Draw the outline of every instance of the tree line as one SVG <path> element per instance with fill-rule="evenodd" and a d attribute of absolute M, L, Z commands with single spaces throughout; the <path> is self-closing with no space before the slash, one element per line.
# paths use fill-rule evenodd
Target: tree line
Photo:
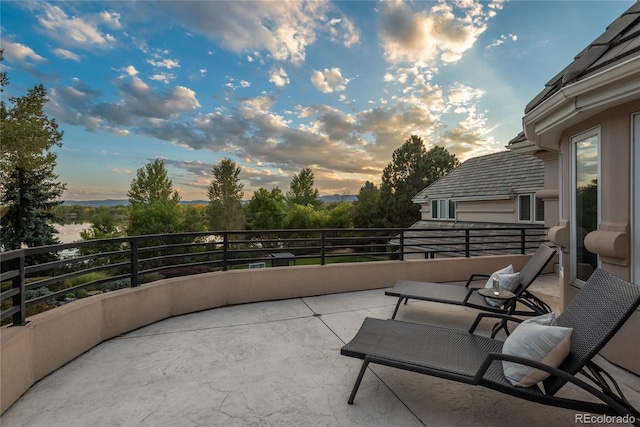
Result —
<path fill-rule="evenodd" d="M 128 205 L 89 211 L 84 207 L 62 206 L 61 197 L 66 186 L 54 172 L 57 156 L 51 149 L 61 146 L 63 134 L 55 120 L 47 117 L 43 109 L 48 100 L 45 89 L 40 83 L 23 96 L 9 98 L 9 103 L 0 100 L 2 154 L 0 161 L 0 221 L 2 250 L 8 250 L 59 243 L 53 223 L 61 221 L 60 214 L 76 216 L 81 219 L 90 216 L 91 226 L 80 234 L 84 240 L 133 235 L 203 231 L 332 228 L 406 227 L 420 219 L 419 206 L 410 201 L 418 192 L 457 166 L 459 160 L 445 148 L 437 146 L 427 151 L 423 139 L 413 134 L 393 153 L 392 160 L 383 171 L 380 185 L 367 181 L 361 188 L 354 202 L 323 203 L 314 184 L 315 178 L 312 168 L 306 167 L 292 177 L 289 190 L 285 193 L 278 187 L 257 189 L 247 203 L 243 203 L 244 187 L 241 181 L 242 168 L 229 158 L 222 159 L 211 169 L 212 179 L 207 189 L 208 205 L 182 205 L 162 160 L 156 159 L 138 169 L 127 193 Z M 6 71 L 0 73 L 1 91 L 8 83 Z"/>

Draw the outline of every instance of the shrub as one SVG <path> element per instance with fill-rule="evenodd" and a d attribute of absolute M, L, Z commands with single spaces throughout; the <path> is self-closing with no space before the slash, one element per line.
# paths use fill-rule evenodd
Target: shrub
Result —
<path fill-rule="evenodd" d="M 122 279 L 111 281 L 104 283 L 101 285 L 101 289 L 103 292 L 107 292 L 114 291 L 120 289 L 127 288 L 131 286 L 131 282 L 130 278 L 126 278 Z"/>
<path fill-rule="evenodd" d="M 25 298 L 27 301 L 47 295 L 54 293 L 46 287 L 41 287 L 39 288 L 25 291 Z"/>

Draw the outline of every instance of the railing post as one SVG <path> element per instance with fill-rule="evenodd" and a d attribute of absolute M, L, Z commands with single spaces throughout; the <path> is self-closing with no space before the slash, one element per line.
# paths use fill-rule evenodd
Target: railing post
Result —
<path fill-rule="evenodd" d="M 321 231 L 321 260 L 320 264 L 323 265 L 325 265 L 325 230 Z"/>
<path fill-rule="evenodd" d="M 25 325 L 26 313 L 25 274 L 25 257 L 23 251 L 18 259 L 19 276 L 13 278 L 13 288 L 19 288 L 20 292 L 12 298 L 13 307 L 19 307 L 19 311 L 14 314 L 12 320 L 12 326 L 21 326 Z"/>
<path fill-rule="evenodd" d="M 470 256 L 470 229 L 466 228 L 468 229 L 465 229 L 465 257 L 469 258 Z"/>
<path fill-rule="evenodd" d="M 130 248 L 131 253 L 130 255 L 131 261 L 131 265 L 130 272 L 131 276 L 130 281 L 131 287 L 138 287 L 139 283 L 138 278 L 138 241 L 135 237 L 130 240 Z"/>
<path fill-rule="evenodd" d="M 403 261 L 404 259 L 404 230 L 401 230 L 400 235 L 400 260 Z"/>
<path fill-rule="evenodd" d="M 521 254 L 524 255 L 526 251 L 526 237 L 525 228 L 522 228 L 521 231 Z"/>
<path fill-rule="evenodd" d="M 223 252 L 222 267 L 222 271 L 227 271 L 228 269 L 228 244 L 229 246 L 228 238 L 228 233 L 224 232 L 223 237 Z"/>

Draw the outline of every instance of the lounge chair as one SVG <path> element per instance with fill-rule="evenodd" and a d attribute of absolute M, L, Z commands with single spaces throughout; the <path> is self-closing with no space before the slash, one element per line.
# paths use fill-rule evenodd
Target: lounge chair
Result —
<path fill-rule="evenodd" d="M 463 331 L 429 325 L 390 320 L 366 318 L 356 336 L 340 350 L 342 355 L 363 359 L 363 364 L 347 403 L 352 404 L 368 364 L 374 363 L 488 388 L 534 402 L 589 413 L 635 417 L 631 422 L 640 427 L 640 412 L 627 401 L 611 376 L 591 360 L 618 330 L 640 304 L 640 287 L 622 280 L 598 268 L 583 287 L 557 319 L 557 326 L 572 328 L 568 357 L 556 368 L 523 357 L 501 352 L 505 342 L 474 334 L 476 326 L 485 317 L 507 317 L 500 314 L 480 313 L 469 331 Z M 544 391 L 537 384 L 527 387 L 512 385 L 505 376 L 502 361 L 516 362 L 519 366 L 526 365 L 551 373 L 550 377 L 543 381 Z M 598 402 L 577 400 L 555 395 L 569 381 L 597 398 Z M 583 374 L 585 379 L 575 377 L 578 373 Z M 510 318 L 516 322 L 523 322 L 518 318 Z"/>
<path fill-rule="evenodd" d="M 516 296 L 514 300 L 502 306 L 491 306 L 484 297 L 478 294 L 477 288 L 470 287 L 471 282 L 479 278 L 490 278 L 488 274 L 472 274 L 469 278 L 464 287 L 454 285 L 404 280 L 398 280 L 392 289 L 385 291 L 386 295 L 397 297 L 398 301 L 391 318 L 395 319 L 401 303 L 412 299 L 466 306 L 489 312 L 525 316 L 538 315 L 551 312 L 551 308 L 546 303 L 527 291 L 528 287 L 544 269 L 556 253 L 554 249 L 542 244 L 521 270 L 519 276 L 519 283 L 513 292 Z M 516 311 L 514 305 L 518 302 L 528 308 Z"/>

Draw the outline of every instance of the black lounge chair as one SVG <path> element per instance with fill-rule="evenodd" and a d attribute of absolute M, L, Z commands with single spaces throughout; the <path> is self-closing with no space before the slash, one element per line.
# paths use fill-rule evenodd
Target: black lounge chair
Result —
<path fill-rule="evenodd" d="M 546 303 L 527 291 L 527 289 L 544 269 L 556 253 L 554 249 L 542 244 L 521 270 L 519 277 L 520 283 L 513 292 L 517 296 L 514 300 L 502 306 L 493 306 L 487 303 L 486 299 L 477 292 L 478 288 L 470 287 L 472 281 L 478 278 L 490 278 L 488 274 L 472 274 L 469 278 L 464 287 L 446 284 L 403 280 L 398 280 L 392 289 L 386 291 L 385 295 L 397 297 L 398 301 L 391 318 L 395 319 L 401 303 L 412 299 L 458 305 L 474 308 L 488 312 L 524 316 L 528 316 L 544 314 L 553 311 Z M 528 308 L 524 310 L 515 310 L 517 301 Z"/>
<path fill-rule="evenodd" d="M 504 342 L 472 333 L 484 317 L 508 317 L 500 314 L 480 313 L 469 332 L 428 325 L 389 320 L 366 318 L 356 336 L 340 350 L 342 355 L 363 359 L 363 364 L 347 403 L 352 404 L 368 364 L 374 363 L 488 388 L 517 397 L 543 404 L 590 413 L 625 416 L 636 426 L 640 426 L 640 412 L 627 401 L 613 377 L 593 362 L 592 358 L 596 355 L 640 305 L 640 287 L 620 279 L 597 268 L 585 285 L 557 319 L 557 325 L 573 328 L 569 354 L 559 367 L 555 368 L 524 358 L 501 353 Z M 537 385 L 526 387 L 513 386 L 505 377 L 501 361 L 510 361 L 540 369 L 551 373 L 550 377 L 543 381 L 544 391 Z M 599 402 L 585 401 L 556 396 L 557 392 L 569 381 L 597 398 Z M 584 375 L 585 380 L 575 376 L 579 373 Z M 517 318 L 509 318 L 516 322 L 522 322 Z"/>

